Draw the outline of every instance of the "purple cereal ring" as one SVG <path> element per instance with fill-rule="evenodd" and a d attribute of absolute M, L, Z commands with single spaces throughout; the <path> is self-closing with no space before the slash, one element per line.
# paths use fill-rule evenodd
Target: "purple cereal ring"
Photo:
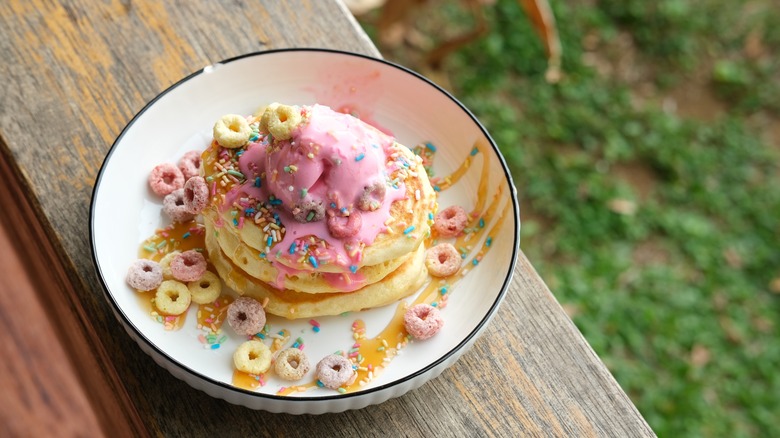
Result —
<path fill-rule="evenodd" d="M 404 315 L 404 326 L 407 332 L 416 339 L 423 340 L 430 338 L 440 330 L 444 323 L 442 318 L 438 309 L 428 304 L 421 303 L 409 308 Z"/>
<path fill-rule="evenodd" d="M 183 187 L 185 181 L 184 176 L 180 170 L 174 165 L 170 163 L 163 163 L 153 168 L 148 178 L 148 182 L 153 192 L 160 196 L 166 196 L 174 191 Z"/>
<path fill-rule="evenodd" d="M 185 153 L 178 163 L 178 167 L 185 179 L 185 181 L 200 174 L 200 169 L 202 161 L 201 156 L 201 152 L 195 150 Z"/>
<path fill-rule="evenodd" d="M 252 336 L 262 331 L 266 322 L 266 314 L 261 304 L 257 301 L 248 297 L 239 297 L 229 306 L 227 320 L 229 325 L 237 334 L 241 335 Z"/>
<path fill-rule="evenodd" d="M 186 211 L 191 214 L 200 214 L 208 203 L 209 195 L 209 189 L 204 179 L 198 175 L 187 180 L 184 186 L 183 200 Z"/>
<path fill-rule="evenodd" d="M 161 266 L 157 263 L 151 260 L 143 259 L 138 259 L 129 268 L 126 278 L 128 284 L 135 289 L 142 291 L 148 291 L 157 288 L 161 283 L 163 279 L 163 271 Z"/>
<path fill-rule="evenodd" d="M 362 226 L 362 220 L 361 215 L 358 211 L 354 210 L 348 216 L 344 217 L 334 214 L 329 215 L 327 222 L 328 230 L 333 237 L 340 238 L 344 238 L 351 237 L 358 233 Z"/>
<path fill-rule="evenodd" d="M 316 366 L 317 379 L 326 387 L 332 389 L 337 389 L 342 386 L 349 385 L 353 383 L 357 375 L 354 370 L 351 361 L 341 355 L 331 354 L 322 359 Z"/>
<path fill-rule="evenodd" d="M 374 211 L 379 208 L 384 200 L 386 192 L 386 183 L 383 181 L 376 181 L 365 187 L 358 200 L 357 204 L 359 209 L 365 211 Z"/>
<path fill-rule="evenodd" d="M 296 205 L 292 212 L 295 220 L 301 223 L 314 222 L 322 220 L 325 215 L 325 209 L 322 202 L 314 201 L 305 201 Z"/>
<path fill-rule="evenodd" d="M 197 281 L 205 272 L 207 267 L 207 263 L 204 257 L 200 252 L 193 250 L 189 250 L 181 253 L 174 257 L 170 264 L 171 273 L 174 279 L 184 282 Z"/>
<path fill-rule="evenodd" d="M 177 222 L 179 223 L 191 220 L 194 216 L 188 210 L 185 201 L 185 192 L 183 188 L 180 188 L 165 196 L 163 203 L 163 211 L 173 222 Z"/>
<path fill-rule="evenodd" d="M 460 254 L 451 243 L 440 243 L 428 249 L 426 256 L 426 266 L 430 274 L 437 277 L 447 277 L 457 272 L 460 267 L 462 259 Z"/>
<path fill-rule="evenodd" d="M 468 214 L 466 212 L 461 206 L 453 205 L 437 213 L 434 220 L 433 229 L 437 231 L 440 236 L 449 237 L 453 237 L 459 235 L 466 226 L 469 220 Z"/>

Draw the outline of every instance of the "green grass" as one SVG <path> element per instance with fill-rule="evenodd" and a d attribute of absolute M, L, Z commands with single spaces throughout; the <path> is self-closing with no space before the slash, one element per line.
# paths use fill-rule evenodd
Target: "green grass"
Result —
<path fill-rule="evenodd" d="M 761 117 L 780 124 L 780 12 L 767 0 L 743 4 L 726 0 L 683 1 L 605 0 L 597 2 L 553 2 L 564 48 L 564 79 L 555 86 L 544 81 L 545 61 L 542 48 L 516 1 L 502 0 L 488 10 L 491 33 L 451 56 L 445 65 L 455 94 L 485 123 L 506 156 L 517 183 L 523 207 L 523 248 L 559 300 L 574 312 L 572 318 L 659 436 L 768 436 L 775 432 L 776 414 L 780 408 L 780 295 L 769 286 L 780 274 L 780 145 L 768 145 L 754 120 Z M 656 88 L 655 97 L 636 104 L 636 83 L 619 76 L 605 77 L 582 61 L 586 35 L 599 41 L 595 51 L 609 60 L 619 39 L 628 34 L 643 74 Z M 660 103 L 671 88 L 684 86 L 695 80 L 727 109 L 706 122 L 664 111 Z M 417 23 L 424 32 L 446 22 L 467 27 L 469 15 L 450 1 L 430 8 Z"/>

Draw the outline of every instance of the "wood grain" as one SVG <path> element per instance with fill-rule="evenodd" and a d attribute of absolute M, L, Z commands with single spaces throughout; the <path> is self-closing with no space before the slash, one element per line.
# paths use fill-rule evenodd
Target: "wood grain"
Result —
<path fill-rule="evenodd" d="M 93 404 L 117 393 L 131 405 L 125 419 L 128 428 L 137 427 L 136 412 L 143 429 L 134 432 L 161 435 L 258 435 L 307 436 L 316 435 L 405 436 L 517 436 L 521 435 L 652 436 L 651 430 L 562 310 L 523 254 L 506 300 L 497 317 L 471 351 L 438 378 L 407 395 L 380 405 L 342 414 L 298 417 L 255 412 L 210 398 L 170 376 L 143 353 L 120 328 L 103 296 L 91 261 L 88 237 L 89 204 L 92 187 L 102 160 L 119 131 L 145 103 L 181 77 L 222 59 L 262 49 L 297 46 L 318 46 L 378 55 L 375 48 L 338 1 L 146 1 L 31 0 L 0 3 L 0 53 L 4 60 L 0 93 L 0 144 L 42 232 L 69 285 L 59 294 L 61 319 L 71 321 L 66 335 L 74 339 L 94 339 L 103 351 L 98 358 L 108 360 L 99 370 L 105 385 L 85 386 Z M 62 344 L 70 355 L 79 359 L 77 346 Z M 110 421 L 110 414 L 97 412 L 101 422 Z"/>

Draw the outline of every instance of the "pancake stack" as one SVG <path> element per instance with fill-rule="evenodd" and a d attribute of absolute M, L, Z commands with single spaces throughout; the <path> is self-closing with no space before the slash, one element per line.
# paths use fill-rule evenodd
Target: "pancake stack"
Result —
<path fill-rule="evenodd" d="M 215 139 L 202 156 L 201 172 L 211 189 L 210 205 L 202 212 L 207 231 L 206 246 L 210 260 L 225 283 L 240 294 L 250 296 L 265 303 L 266 312 L 289 318 L 306 318 L 354 311 L 390 304 L 414 292 L 426 278 L 424 241 L 428 235 L 436 205 L 436 197 L 419 157 L 384 133 L 350 115 L 339 113 L 320 105 L 298 107 L 272 104 L 258 117 L 251 116 L 236 122 L 236 116 L 229 116 L 230 123 L 215 129 Z"/>

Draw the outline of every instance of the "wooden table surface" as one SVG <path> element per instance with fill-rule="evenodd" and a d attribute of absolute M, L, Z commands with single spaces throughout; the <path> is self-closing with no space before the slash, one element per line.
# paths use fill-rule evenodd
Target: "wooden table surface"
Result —
<path fill-rule="evenodd" d="M 0 434 L 20 435 L 64 421 L 80 425 L 66 432 L 90 436 L 100 428 L 104 434 L 151 435 L 247 435 L 464 436 L 497 435 L 653 436 L 653 432 L 560 307 L 525 256 L 521 254 L 511 287 L 495 319 L 472 349 L 441 376 L 402 397 L 360 410 L 319 416 L 279 415 L 238 407 L 196 391 L 158 367 L 123 331 L 105 300 L 92 263 L 89 239 L 89 205 L 93 184 L 106 152 L 123 127 L 144 104 L 183 76 L 225 58 L 265 49 L 300 46 L 331 48 L 380 55 L 339 0 L 243 1 L 14 0 L 0 2 L 0 146 L 2 185 L 0 197 L 6 234 L 1 235 L 15 243 L 15 258 L 25 264 L 29 292 L 21 298 L 7 293 L 16 286 L 5 277 L 0 285 L 0 323 L 18 345 L 4 346 L 5 371 L 16 377 L 3 379 Z M 12 273 L 4 245 L 3 266 Z M 41 318 L 44 324 L 24 324 Z"/>

